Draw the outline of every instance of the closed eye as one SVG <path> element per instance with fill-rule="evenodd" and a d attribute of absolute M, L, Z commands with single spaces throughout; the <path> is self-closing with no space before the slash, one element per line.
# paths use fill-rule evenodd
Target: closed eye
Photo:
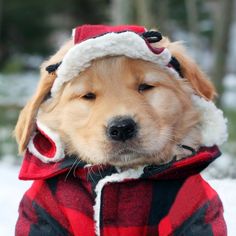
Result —
<path fill-rule="evenodd" d="M 154 86 L 143 83 L 144 84 L 140 84 L 138 88 L 138 91 L 141 92 L 145 91 L 150 90 L 153 88 L 154 88 Z"/>
<path fill-rule="evenodd" d="M 95 94 L 90 92 L 91 93 L 88 93 L 81 97 L 84 99 L 88 100 L 92 100 L 96 99 L 96 95 Z"/>

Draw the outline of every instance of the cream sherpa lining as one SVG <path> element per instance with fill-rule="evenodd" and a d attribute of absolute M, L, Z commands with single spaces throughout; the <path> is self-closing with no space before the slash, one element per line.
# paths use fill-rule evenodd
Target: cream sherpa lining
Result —
<path fill-rule="evenodd" d="M 109 33 L 99 37 L 89 39 L 74 46 L 70 49 L 64 57 L 62 63 L 59 67 L 57 71 L 57 77 L 55 81 L 51 90 L 52 97 L 54 97 L 64 83 L 69 81 L 76 77 L 79 73 L 91 65 L 91 61 L 97 58 L 101 58 L 107 56 L 116 56 L 123 55 L 132 58 L 136 59 L 140 59 L 152 62 L 157 64 L 171 74 L 178 78 L 180 77 L 177 72 L 172 68 L 167 66 L 171 59 L 171 54 L 167 48 L 163 49 L 165 50 L 159 54 L 153 53 L 148 47 L 144 39 L 137 34 L 133 32 L 124 32 L 120 33 Z"/>
<path fill-rule="evenodd" d="M 65 155 L 64 152 L 64 146 L 60 139 L 59 134 L 54 131 L 53 131 L 50 129 L 45 125 L 39 121 L 37 119 L 37 127 L 45 133 L 54 143 L 56 147 L 56 152 L 54 156 L 55 157 L 50 158 L 43 155 L 37 150 L 34 144 L 33 140 L 36 134 L 36 133 L 33 134 L 29 142 L 28 146 L 28 150 L 37 157 L 44 163 L 55 162 L 59 161 L 63 159 Z"/>
<path fill-rule="evenodd" d="M 207 101 L 203 98 L 200 97 L 196 95 L 192 95 L 192 101 L 194 105 L 199 111 L 201 115 L 201 121 L 199 125 L 199 127 L 201 131 L 202 140 L 201 144 L 209 147 L 215 145 L 221 145 L 226 141 L 227 141 L 228 136 L 227 127 L 227 120 L 228 119 L 224 118 L 222 110 L 218 109 L 212 101 Z"/>
<path fill-rule="evenodd" d="M 143 170 L 145 166 L 142 166 L 136 169 L 129 169 L 129 170 L 118 173 L 113 174 L 105 177 L 98 182 L 95 189 L 96 195 L 94 209 L 94 215 L 95 227 L 95 231 L 97 236 L 100 236 L 100 219 L 101 203 L 102 191 L 105 185 L 110 183 L 121 182 L 124 180 L 131 179 L 137 179 L 143 174 Z"/>

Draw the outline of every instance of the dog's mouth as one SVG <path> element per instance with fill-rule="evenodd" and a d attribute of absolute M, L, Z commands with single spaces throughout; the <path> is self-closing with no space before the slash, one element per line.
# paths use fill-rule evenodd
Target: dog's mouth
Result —
<path fill-rule="evenodd" d="M 137 149 L 127 148 L 124 149 L 121 149 L 117 151 L 110 155 L 109 156 L 109 163 L 113 165 L 122 166 L 126 166 L 132 164 L 134 164 L 140 162 L 140 159 L 145 158 L 145 156 L 148 154 Z"/>
<path fill-rule="evenodd" d="M 131 149 L 124 149 L 119 151 L 118 150 L 117 155 L 121 156 L 124 155 L 134 155 L 135 153 L 135 151 Z"/>

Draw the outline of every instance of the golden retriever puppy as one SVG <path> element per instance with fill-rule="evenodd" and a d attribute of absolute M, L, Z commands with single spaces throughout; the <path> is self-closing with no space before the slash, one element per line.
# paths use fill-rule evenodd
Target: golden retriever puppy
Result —
<path fill-rule="evenodd" d="M 120 229 L 114 229 L 115 222 L 107 226 L 105 221 L 101 225 L 101 194 L 105 184 L 113 182 L 122 182 L 128 179 L 137 179 L 143 176 L 144 167 L 158 166 L 170 171 L 165 178 L 181 173 L 177 179 L 190 178 L 199 172 L 199 167 L 204 166 L 219 154 L 215 145 L 221 144 L 227 137 L 225 122 L 221 112 L 214 105 L 211 101 L 216 94 L 214 87 L 195 63 L 187 54 L 182 45 L 162 37 L 159 32 L 147 31 L 141 27 L 131 26 L 110 27 L 106 26 L 83 26 L 77 28 L 74 33 L 74 41 L 70 40 L 51 58 L 42 65 L 41 72 L 41 78 L 36 93 L 21 112 L 15 131 L 20 153 L 25 153 L 28 163 L 34 157 L 38 158 L 46 166 L 55 165 L 76 156 L 75 162 L 63 172 L 69 172 L 78 159 L 92 166 L 115 167 L 114 179 L 109 175 L 99 179 L 94 188 L 97 197 L 94 204 L 94 214 L 89 215 L 95 222 L 95 234 L 100 235 L 121 235 L 155 235 L 152 230 L 141 233 L 134 230 L 132 234 L 127 234 Z M 67 223 L 59 223 L 72 235 L 92 235 L 91 225 L 86 229 L 74 226 L 67 211 L 63 209 Z M 159 235 L 172 235 L 184 225 L 182 221 L 186 219 L 185 215 L 172 223 L 173 228 L 164 230 L 160 223 L 169 212 L 168 210 L 154 225 L 158 225 Z M 24 230 L 25 234 L 20 227 L 25 217 L 32 226 L 29 218 L 22 213 L 17 224 L 17 231 L 19 235 L 27 235 L 28 231 L 37 235 L 36 229 L 30 231 Z M 197 236 L 204 232 L 204 224 L 211 224 L 216 227 L 213 222 L 203 222 L 199 229 L 191 224 L 187 230 L 196 230 Z M 135 223 L 129 218 L 129 223 L 125 224 L 118 222 L 118 226 L 134 227 Z M 199 175 L 195 175 L 198 180 L 191 183 L 187 188 L 193 183 L 198 190 L 206 187 L 199 186 Z M 221 227 L 217 232 L 225 232 L 225 227 L 221 213 L 220 216 Z M 37 169 L 27 167 L 27 171 L 38 171 L 40 176 L 44 167 Z M 148 216 L 143 222 L 137 220 L 139 227 L 146 227 Z M 55 233 L 57 227 L 49 222 L 49 231 Z M 173 189 L 174 180 L 166 185 L 169 190 Z M 142 174 L 129 174 L 141 169 Z M 220 204 L 217 200 L 216 208 L 221 212 Z M 24 177 L 24 172 L 21 177 L 27 179 L 35 179 L 31 176 Z M 194 203 L 194 209 L 201 208 Z M 200 198 L 210 200 L 205 195 Z M 191 189 L 187 194 L 191 198 Z M 49 174 L 46 179 L 56 174 Z M 165 189 L 164 194 L 171 194 Z M 142 194 L 134 188 L 134 192 Z M 209 190 L 211 196 L 216 196 Z M 191 209 L 191 215 L 196 212 Z M 86 224 L 92 224 L 84 219 Z M 120 173 L 123 177 L 116 177 Z M 105 180 L 107 176 L 112 179 Z M 189 170 L 183 169 L 187 166 Z M 106 225 L 111 231 L 107 230 Z"/>

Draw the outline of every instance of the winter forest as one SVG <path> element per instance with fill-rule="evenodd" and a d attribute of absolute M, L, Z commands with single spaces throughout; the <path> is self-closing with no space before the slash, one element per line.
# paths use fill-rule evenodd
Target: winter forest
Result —
<path fill-rule="evenodd" d="M 22 1 L 16 0 L 0 0 L 0 178 L 0 206 L 1 210 L 0 217 L 0 235 L 14 235 L 14 225 L 16 221 L 18 204 L 25 190 L 29 187 L 31 183 L 19 181 L 17 178 L 22 158 L 18 156 L 16 144 L 12 134 L 19 112 L 27 101 L 34 93 L 39 77 L 39 68 L 42 62 L 55 52 L 71 35 L 71 29 L 78 25 L 85 24 L 140 24 L 149 29 L 155 28 L 174 41 L 182 41 L 187 48 L 188 52 L 208 75 L 216 87 L 218 94 L 216 101 L 217 106 L 221 108 L 228 120 L 228 130 L 229 134 L 228 141 L 221 148 L 223 155 L 203 173 L 204 177 L 210 180 L 211 185 L 218 191 L 223 202 L 228 229 L 229 236 L 236 235 L 235 221 L 236 217 L 236 127 L 236 56 L 236 0 L 230 0 L 103 0 L 70 0 L 66 1 L 58 0 L 26 0 Z"/>

